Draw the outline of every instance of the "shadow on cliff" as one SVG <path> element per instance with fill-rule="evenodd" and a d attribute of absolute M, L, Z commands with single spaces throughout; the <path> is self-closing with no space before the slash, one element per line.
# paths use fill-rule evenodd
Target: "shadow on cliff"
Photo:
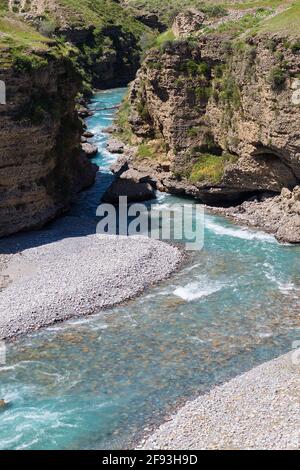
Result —
<path fill-rule="evenodd" d="M 82 237 L 96 233 L 96 226 L 99 220 L 96 216 L 96 210 L 106 189 L 110 186 L 114 178 L 113 174 L 98 172 L 95 183 L 91 188 L 78 194 L 70 209 L 67 213 L 48 223 L 41 229 L 26 231 L 22 232 L 0 239 L 0 254 L 14 254 L 30 248 L 36 247 L 59 241 L 66 238 Z"/>

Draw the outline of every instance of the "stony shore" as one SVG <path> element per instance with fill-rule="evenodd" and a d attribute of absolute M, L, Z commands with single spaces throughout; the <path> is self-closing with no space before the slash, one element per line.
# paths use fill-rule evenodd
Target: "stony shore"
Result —
<path fill-rule="evenodd" d="M 299 351 L 295 351 L 265 363 L 230 381 L 193 401 L 189 402 L 174 415 L 169 421 L 164 424 L 152 435 L 141 442 L 139 448 L 150 450 L 155 449 L 186 449 L 191 450 L 214 449 L 300 449 L 300 437 L 299 433 L 300 425 L 299 416 L 300 380 Z"/>
<path fill-rule="evenodd" d="M 60 239 L 47 243 L 38 242 L 38 235 L 32 235 L 36 240 L 36 245 L 12 254 L 0 254 L 0 277 L 1 281 L 0 300 L 0 339 L 11 338 L 63 320 L 94 313 L 104 308 L 110 307 L 135 296 L 151 285 L 169 276 L 176 268 L 182 258 L 180 251 L 174 246 L 144 237 L 129 237 L 91 234 L 73 237 L 66 232 L 64 238 L 60 231 Z"/>
<path fill-rule="evenodd" d="M 266 195 L 258 196 L 246 201 L 239 205 L 227 208 L 217 207 L 206 207 L 209 211 L 215 213 L 231 218 L 234 222 L 261 229 L 270 233 L 274 234 L 277 240 L 284 243 L 300 243 L 300 187 L 296 186 L 292 191 L 284 187 L 280 195 L 274 196 Z"/>
<path fill-rule="evenodd" d="M 206 209 L 210 212 L 227 217 L 238 224 L 242 224 L 274 234 L 278 241 L 284 243 L 300 243 L 300 186 L 295 186 L 292 191 L 285 187 L 276 195 L 270 192 L 258 193 L 242 203 L 226 207 L 218 205 L 205 205 Z M 139 193 L 141 200 L 149 198 L 149 186 L 154 191 L 155 189 L 175 195 L 192 197 L 197 201 L 204 203 L 198 193 L 197 188 L 185 180 L 179 181 L 171 175 L 169 168 L 157 163 L 151 164 L 147 162 L 137 161 L 134 156 L 135 148 L 126 145 L 124 152 L 111 167 L 112 172 L 118 177 L 106 193 L 107 199 L 116 198 L 121 195 L 127 195 L 130 201 L 132 193 Z M 117 140 L 111 139 L 115 146 Z M 147 184 L 147 191 L 144 190 Z"/>

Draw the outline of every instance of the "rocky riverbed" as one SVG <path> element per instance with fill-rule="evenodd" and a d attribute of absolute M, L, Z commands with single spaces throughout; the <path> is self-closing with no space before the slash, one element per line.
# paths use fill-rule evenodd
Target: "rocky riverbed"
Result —
<path fill-rule="evenodd" d="M 156 432 L 141 443 L 142 449 L 187 449 L 191 450 L 214 449 L 299 449 L 299 365 L 291 353 L 263 364 L 219 387 L 193 401 L 189 402 L 173 417 L 159 428 Z"/>
<path fill-rule="evenodd" d="M 1 255 L 0 274 L 2 289 L 0 293 L 0 339 L 11 338 L 56 322 L 97 312 L 101 309 L 115 305 L 136 295 L 152 284 L 169 276 L 176 268 L 182 257 L 179 250 L 173 246 L 143 237 L 131 237 L 90 234 L 85 236 L 67 237 L 63 238 L 60 231 L 60 239 L 51 243 L 30 247 L 12 255 Z M 66 226 L 71 222 L 65 218 Z"/>

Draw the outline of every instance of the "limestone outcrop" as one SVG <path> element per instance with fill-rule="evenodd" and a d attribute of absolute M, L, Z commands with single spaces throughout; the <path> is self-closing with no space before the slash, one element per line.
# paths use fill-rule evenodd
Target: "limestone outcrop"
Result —
<path fill-rule="evenodd" d="M 172 25 L 172 30 L 176 38 L 177 37 L 186 36 L 200 29 L 205 19 L 205 14 L 202 12 L 195 9 L 188 9 L 178 14 L 175 19 Z"/>
<path fill-rule="evenodd" d="M 165 190 L 190 194 L 209 204 L 226 205 L 242 200 L 256 193 L 268 191 L 278 195 L 284 186 L 291 189 L 300 181 L 300 150 L 299 129 L 300 109 L 298 103 L 300 84 L 297 76 L 300 66 L 300 56 L 291 48 L 287 47 L 283 37 L 262 35 L 245 39 L 242 43 L 226 42 L 223 35 L 200 36 L 195 42 L 181 40 L 168 43 L 161 49 L 152 50 L 147 57 L 131 89 L 129 100 L 131 109 L 130 122 L 136 148 L 142 145 L 148 148 L 147 156 L 134 161 L 134 166 L 146 165 L 152 169 Z M 160 171 L 159 167 L 162 161 L 169 161 L 169 171 Z M 163 152 L 154 151 L 157 139 L 161 140 Z"/>
<path fill-rule="evenodd" d="M 103 196 L 102 201 L 114 204 L 118 204 L 120 196 L 127 196 L 127 202 L 137 202 L 149 200 L 156 198 L 155 190 L 154 186 L 148 176 L 149 175 L 144 175 L 138 171 L 133 169 L 129 169 L 120 173 L 119 178 L 115 179 L 111 185 L 107 190 Z"/>
<path fill-rule="evenodd" d="M 279 241 L 290 243 L 300 243 L 300 187 L 296 186 L 293 191 L 283 188 L 280 195 L 273 197 L 267 194 L 260 197 L 256 197 L 251 200 L 243 202 L 242 204 L 235 207 L 225 208 L 219 208 L 217 212 L 233 218 L 237 221 L 254 227 L 258 227 L 274 234 Z"/>
<path fill-rule="evenodd" d="M 75 109 L 75 97 L 79 88 L 78 77 L 70 62 L 64 57 L 56 58 L 45 52 L 42 64 L 39 68 L 19 71 L 12 67 L 0 70 L 0 80 L 5 81 L 7 92 L 7 105 L 0 105 L 0 140 L 1 144 L 0 159 L 0 237 L 22 230 L 41 226 L 46 222 L 68 208 L 75 193 L 93 184 L 97 167 L 90 162 L 80 148 L 80 138 L 82 131 L 82 124 Z"/>

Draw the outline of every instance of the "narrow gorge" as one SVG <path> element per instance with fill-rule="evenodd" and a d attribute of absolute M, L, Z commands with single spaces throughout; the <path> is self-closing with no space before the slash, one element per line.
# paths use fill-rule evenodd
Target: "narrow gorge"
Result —
<path fill-rule="evenodd" d="M 0 112 L 1 119 L 0 126 L 1 151 L 0 158 L 0 237 L 22 230 L 41 226 L 68 209 L 77 192 L 94 184 L 97 168 L 89 160 L 85 151 L 81 147 L 81 137 L 84 131 L 83 123 L 77 114 L 82 98 L 91 96 L 94 87 L 105 87 L 128 83 L 134 77 L 139 65 L 141 52 L 139 41 L 149 28 L 126 14 L 120 6 L 113 1 L 105 2 L 97 0 L 92 8 L 86 0 L 81 6 L 65 1 L 49 1 L 45 0 L 18 2 L 2 0 L 0 4 L 0 24 L 1 28 L 0 45 L 0 81 L 6 84 L 6 105 L 1 105 Z"/>
<path fill-rule="evenodd" d="M 0 450 L 95 450 L 98 466 L 103 453 L 123 449 L 155 451 L 167 449 L 208 450 L 248 449 L 299 450 L 300 162 L 300 2 L 291 0 L 220 1 L 179 0 L 0 0 Z M 185 223 L 202 242 L 190 249 Z M 156 231 L 142 229 L 153 213 Z M 192 207 L 183 221 L 175 217 Z M 166 238 L 164 228 L 170 228 Z"/>

